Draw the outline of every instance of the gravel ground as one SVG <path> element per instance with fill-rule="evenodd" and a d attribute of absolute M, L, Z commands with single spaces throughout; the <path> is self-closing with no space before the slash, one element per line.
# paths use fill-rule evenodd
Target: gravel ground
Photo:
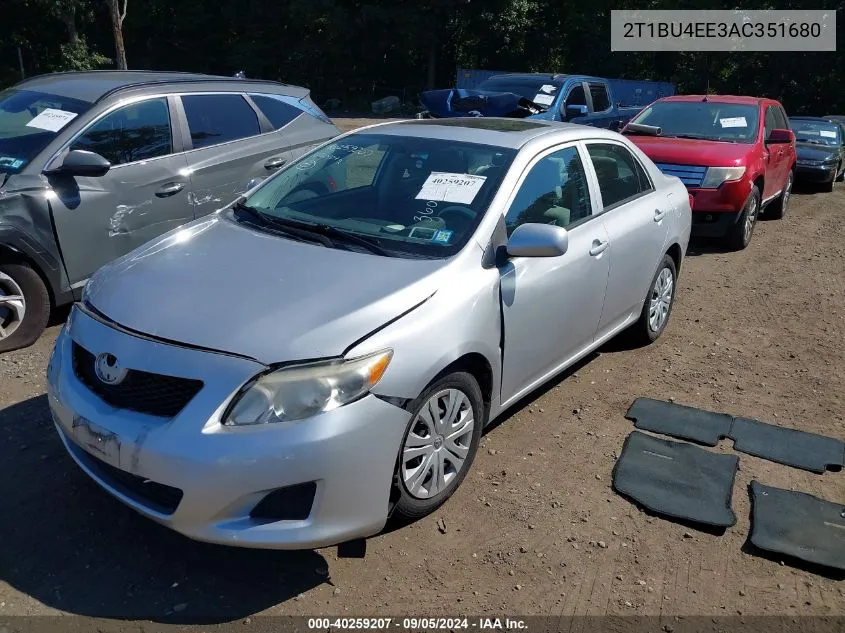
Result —
<path fill-rule="evenodd" d="M 334 549 L 290 553 L 240 550 L 192 542 L 133 513 L 98 489 L 70 460 L 52 428 L 44 396 L 43 375 L 58 326 L 52 327 L 33 348 L 0 356 L 0 464 L 5 484 L 0 509 L 0 625 L 4 616 L 63 614 L 157 623 L 208 624 L 238 621 L 257 626 L 256 614 L 345 615 L 649 615 L 671 620 L 674 616 L 765 615 L 845 615 L 845 587 L 840 578 L 751 553 L 746 546 L 750 508 L 745 486 L 753 479 L 845 502 L 845 473 L 812 474 L 742 455 L 733 504 L 739 522 L 720 537 L 647 515 L 611 491 L 611 470 L 631 425 L 623 415 L 634 398 L 647 396 L 756 418 L 841 438 L 845 437 L 845 345 L 845 186 L 831 194 L 798 192 L 784 221 L 760 222 L 749 250 L 730 254 L 696 243 L 682 270 L 675 309 L 664 337 L 652 347 L 630 350 L 614 342 L 511 411 L 486 435 L 471 473 L 451 501 L 430 517 L 371 538 L 366 559 L 338 559 Z M 366 122 L 344 120 L 345 129 Z M 98 622 L 100 629 L 121 623 Z"/>

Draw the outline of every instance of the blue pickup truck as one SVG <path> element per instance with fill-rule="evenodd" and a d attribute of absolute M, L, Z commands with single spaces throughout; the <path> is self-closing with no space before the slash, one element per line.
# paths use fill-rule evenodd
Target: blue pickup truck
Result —
<path fill-rule="evenodd" d="M 429 116 L 436 118 L 478 116 L 501 116 L 517 118 L 534 118 L 559 121 L 565 121 L 618 130 L 645 106 L 657 99 L 675 93 L 674 84 L 664 82 L 612 80 L 582 75 L 506 73 L 490 76 L 472 89 L 457 88 L 422 92 L 420 99 Z"/>

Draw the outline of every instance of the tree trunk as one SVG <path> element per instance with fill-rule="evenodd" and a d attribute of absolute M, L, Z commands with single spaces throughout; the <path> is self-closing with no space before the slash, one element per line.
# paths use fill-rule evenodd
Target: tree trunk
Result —
<path fill-rule="evenodd" d="M 75 20 L 75 11 L 71 9 L 63 12 L 62 11 L 61 18 L 65 25 L 67 30 L 69 44 L 75 46 L 79 43 L 79 38 Z"/>
<path fill-rule="evenodd" d="M 123 37 L 122 27 L 126 14 L 128 0 L 123 0 L 122 9 L 120 6 L 120 0 L 107 0 L 109 5 L 115 43 L 116 59 L 116 65 L 118 69 L 123 70 L 128 68 L 127 63 Z"/>

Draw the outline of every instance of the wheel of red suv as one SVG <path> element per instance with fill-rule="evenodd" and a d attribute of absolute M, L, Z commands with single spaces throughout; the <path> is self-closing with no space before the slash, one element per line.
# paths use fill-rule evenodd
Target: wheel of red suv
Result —
<path fill-rule="evenodd" d="M 397 462 L 395 479 L 400 494 L 394 511 L 407 519 L 417 519 L 430 513 L 445 502 L 463 481 L 475 457 L 483 428 L 485 411 L 482 394 L 476 380 L 469 373 L 457 372 L 438 379 L 415 400 L 411 409 L 413 414 L 405 433 Z"/>
<path fill-rule="evenodd" d="M 786 213 L 794 181 L 794 175 L 791 169 L 788 174 L 786 183 L 782 192 L 778 199 L 774 201 L 766 208 L 765 215 L 768 219 L 782 219 Z"/>
<path fill-rule="evenodd" d="M 665 254 L 654 276 L 644 303 L 641 314 L 637 322 L 632 325 L 629 333 L 636 343 L 648 344 L 656 340 L 662 333 L 667 325 L 674 301 L 677 278 L 677 270 L 673 259 Z"/>
<path fill-rule="evenodd" d="M 50 302 L 47 290 L 38 273 L 24 263 L 0 263 L 0 352 L 4 352 L 27 347 L 36 341 L 46 326 L 50 312 Z"/>
<path fill-rule="evenodd" d="M 744 205 L 739 218 L 731 227 L 726 237 L 726 241 L 729 248 L 733 250 L 741 250 L 747 247 L 750 241 L 758 218 L 760 206 L 760 192 L 756 185 L 754 185 Z"/>

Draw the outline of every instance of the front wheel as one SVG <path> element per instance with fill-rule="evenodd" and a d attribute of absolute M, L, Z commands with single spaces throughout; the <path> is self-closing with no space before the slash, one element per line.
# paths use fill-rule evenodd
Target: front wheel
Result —
<path fill-rule="evenodd" d="M 648 344 L 656 340 L 662 333 L 667 325 L 674 302 L 677 278 L 677 271 L 674 260 L 668 254 L 663 257 L 654 276 L 648 293 L 645 299 L 642 311 L 638 320 L 631 328 L 630 333 L 636 342 L 643 344 Z"/>
<path fill-rule="evenodd" d="M 0 263 L 0 352 L 4 352 L 27 347 L 36 341 L 46 326 L 50 315 L 50 302 L 49 295 L 44 283 L 38 273 L 24 263 Z"/>
<path fill-rule="evenodd" d="M 430 513 L 445 502 L 463 481 L 475 457 L 483 428 L 485 412 L 481 391 L 476 380 L 469 373 L 457 372 L 442 377 L 427 388 L 412 405 L 413 416 L 406 431 L 397 461 L 395 476 L 399 497 L 394 511 L 408 519 L 418 519 Z"/>
<path fill-rule="evenodd" d="M 736 223 L 730 227 L 728 234 L 726 236 L 726 243 L 729 248 L 733 250 L 742 250 L 746 248 L 750 242 L 759 215 L 760 203 L 760 193 L 757 187 L 753 186 Z"/>

